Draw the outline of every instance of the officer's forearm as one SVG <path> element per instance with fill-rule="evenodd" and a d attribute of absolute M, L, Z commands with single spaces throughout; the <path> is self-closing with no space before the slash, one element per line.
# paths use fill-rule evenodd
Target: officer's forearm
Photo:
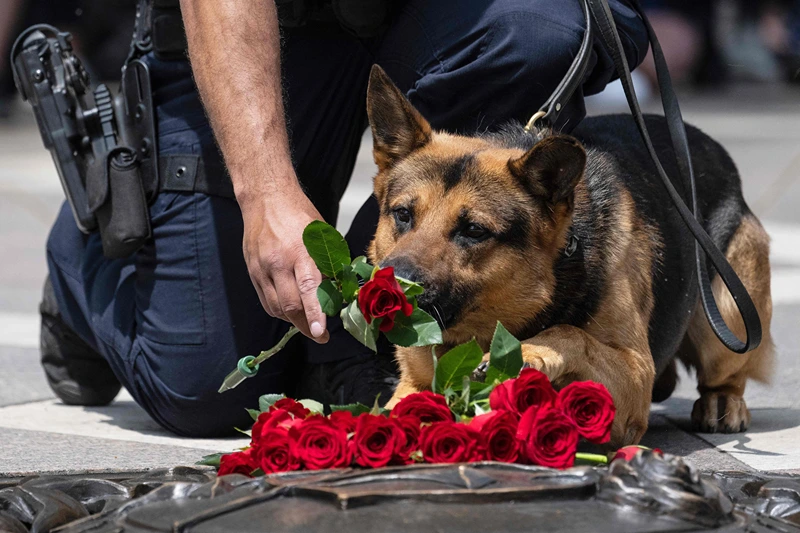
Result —
<path fill-rule="evenodd" d="M 254 198 L 277 197 L 284 191 L 299 191 L 299 186 L 292 166 L 283 109 L 280 68 L 280 40 L 276 9 L 273 0 L 252 0 L 245 2 L 233 0 L 180 0 L 188 42 L 190 58 L 197 86 L 233 181 L 235 193 L 241 205 Z"/>

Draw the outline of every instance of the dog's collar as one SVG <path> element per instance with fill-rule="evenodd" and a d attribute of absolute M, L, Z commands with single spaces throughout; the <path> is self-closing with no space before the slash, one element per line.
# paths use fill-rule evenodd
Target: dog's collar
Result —
<path fill-rule="evenodd" d="M 569 236 L 569 240 L 564 250 L 565 257 L 570 257 L 574 254 L 578 247 L 580 242 L 578 238 L 573 234 Z"/>

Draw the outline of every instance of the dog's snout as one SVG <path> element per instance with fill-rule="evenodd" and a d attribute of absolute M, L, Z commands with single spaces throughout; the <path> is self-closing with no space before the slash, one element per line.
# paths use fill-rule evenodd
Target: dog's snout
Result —
<path fill-rule="evenodd" d="M 422 283 L 424 282 L 421 270 L 415 265 L 413 261 L 406 257 L 401 257 L 397 258 L 390 258 L 380 263 L 381 268 L 389 267 L 393 267 L 395 276 L 399 277 L 418 283 Z"/>

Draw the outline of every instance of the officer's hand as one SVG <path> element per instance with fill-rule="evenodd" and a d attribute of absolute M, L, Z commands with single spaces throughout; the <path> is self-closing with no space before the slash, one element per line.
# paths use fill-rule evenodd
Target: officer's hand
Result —
<path fill-rule="evenodd" d="M 326 317 L 322 311 L 317 296 L 317 288 L 321 281 L 321 274 L 305 249 L 302 239 L 303 231 L 309 223 L 323 218 L 298 186 L 296 190 L 284 191 L 279 195 L 260 195 L 241 203 L 244 226 L 243 250 L 249 273 L 262 305 L 269 315 L 291 322 L 305 335 L 320 343 L 327 343 L 329 336 L 326 327 Z"/>

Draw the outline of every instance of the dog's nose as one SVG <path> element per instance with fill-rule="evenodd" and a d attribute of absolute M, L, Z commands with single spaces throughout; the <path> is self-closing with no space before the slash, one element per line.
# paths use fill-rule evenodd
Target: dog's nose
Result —
<path fill-rule="evenodd" d="M 396 258 L 389 258 L 386 260 L 381 262 L 380 268 L 393 267 L 395 276 L 397 276 L 414 282 L 421 283 L 423 282 L 423 277 L 418 267 L 407 257 L 400 257 Z"/>

